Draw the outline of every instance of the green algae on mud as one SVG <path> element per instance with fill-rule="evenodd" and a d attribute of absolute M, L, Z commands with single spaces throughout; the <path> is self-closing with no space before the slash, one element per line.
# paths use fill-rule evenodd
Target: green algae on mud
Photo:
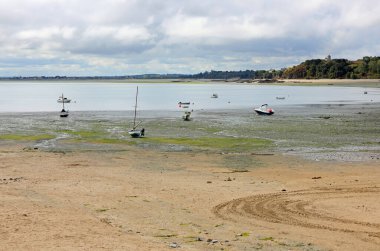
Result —
<path fill-rule="evenodd" d="M 85 143 L 104 144 L 119 144 L 134 145 L 137 143 L 132 141 L 120 139 L 102 138 L 89 138 L 85 139 L 81 138 L 83 139 L 75 139 L 65 140 L 68 142 L 78 142 Z"/>
<path fill-rule="evenodd" d="M 210 137 L 188 138 L 175 138 L 153 137 L 149 137 L 144 140 L 152 143 L 165 144 L 170 144 L 186 146 L 203 148 L 204 149 L 213 149 L 231 151 L 239 151 L 262 150 L 267 149 L 272 146 L 272 141 L 264 139 L 254 138 L 239 138 L 225 137 L 221 138 L 215 137 L 214 138 Z"/>
<path fill-rule="evenodd" d="M 177 113 L 163 112 L 158 115 L 149 115 L 142 120 L 147 132 L 145 138 L 133 139 L 128 135 L 128 119 L 120 114 L 111 112 L 78 112 L 68 120 L 57 120 L 55 114 L 36 113 L 32 116 L 25 116 L 21 114 L 3 114 L 0 129 L 0 142 L 8 145 L 11 141 L 18 142 L 25 141 L 37 146 L 40 150 L 55 151 L 113 150 L 124 150 L 130 146 L 161 151 L 207 151 L 227 153 L 223 158 L 230 167 L 262 166 L 261 159 L 247 154 L 242 158 L 234 153 L 270 152 L 297 155 L 313 159 L 348 160 L 378 159 L 380 146 L 379 122 L 380 114 L 379 103 L 363 103 L 359 104 L 319 104 L 276 107 L 276 115 L 269 117 L 257 116 L 247 109 L 227 110 L 200 110 L 195 112 L 192 122 L 184 122 L 180 116 L 176 117 Z"/>
<path fill-rule="evenodd" d="M 121 144 L 134 145 L 137 143 L 136 142 L 122 138 L 116 138 L 110 137 L 110 135 L 105 132 L 99 131 L 86 131 L 84 130 L 76 131 L 65 130 L 60 132 L 71 135 L 76 137 L 67 139 L 66 138 L 66 142 L 82 142 L 100 144 Z"/>
<path fill-rule="evenodd" d="M 31 135 L 15 134 L 3 134 L 5 135 L 0 135 L 0 140 L 4 140 L 21 141 L 34 141 L 47 140 L 55 138 L 55 136 L 54 135 L 46 134 Z"/>

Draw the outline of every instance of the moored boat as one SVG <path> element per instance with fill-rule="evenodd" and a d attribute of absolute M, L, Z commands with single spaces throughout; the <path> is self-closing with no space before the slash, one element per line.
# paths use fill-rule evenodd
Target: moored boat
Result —
<path fill-rule="evenodd" d="M 60 113 L 60 117 L 68 117 L 69 113 L 69 111 L 67 110 L 65 110 L 65 103 L 70 103 L 65 101 L 68 99 L 64 97 L 63 92 L 61 97 L 60 95 L 60 97 L 62 100 L 63 101 L 58 103 L 62 103 L 62 109 Z"/>
<path fill-rule="evenodd" d="M 182 117 L 184 121 L 190 121 L 191 120 L 190 115 L 191 117 L 191 112 L 190 111 L 186 111 L 184 115 Z"/>
<path fill-rule="evenodd" d="M 68 117 L 69 113 L 69 111 L 64 109 L 62 109 L 60 113 L 60 117 Z"/>
<path fill-rule="evenodd" d="M 257 108 L 254 109 L 255 112 L 259 115 L 270 115 L 274 114 L 274 110 L 273 109 L 268 107 L 268 104 L 263 104 L 261 107 Z"/>
<path fill-rule="evenodd" d="M 144 136 L 145 130 L 143 127 L 140 131 L 140 129 L 132 129 L 128 131 L 129 135 L 134 138 L 138 138 Z"/>
<path fill-rule="evenodd" d="M 136 123 L 137 111 L 137 102 L 138 92 L 138 88 L 137 86 L 136 95 L 135 103 L 134 118 L 133 125 L 132 129 L 128 131 L 129 135 L 134 138 L 139 138 L 144 136 L 145 134 L 145 130 L 144 128 L 140 129 L 137 129 L 138 125 L 142 122 Z"/>
<path fill-rule="evenodd" d="M 71 99 L 69 99 L 63 96 L 63 93 L 61 97 L 60 95 L 57 101 L 59 103 L 70 103 L 71 101 Z"/>
<path fill-rule="evenodd" d="M 186 108 L 188 108 L 190 106 L 190 102 L 178 102 L 179 107 Z"/>

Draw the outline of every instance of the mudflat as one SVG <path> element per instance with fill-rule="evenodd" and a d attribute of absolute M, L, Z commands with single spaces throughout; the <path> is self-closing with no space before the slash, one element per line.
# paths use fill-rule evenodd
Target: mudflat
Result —
<path fill-rule="evenodd" d="M 75 121 L 55 119 L 43 122 L 37 113 L 27 119 L 18 114 L 4 114 L 0 147 L 0 241 L 2 250 L 72 250 L 173 250 L 379 250 L 380 246 L 380 163 L 379 104 L 374 104 L 343 106 L 317 106 L 293 107 L 271 117 L 256 116 L 250 111 L 206 111 L 195 113 L 192 121 L 184 121 L 174 116 L 144 118 L 147 137 L 139 139 L 129 139 L 122 118 L 99 119 L 100 115 L 78 114 Z"/>

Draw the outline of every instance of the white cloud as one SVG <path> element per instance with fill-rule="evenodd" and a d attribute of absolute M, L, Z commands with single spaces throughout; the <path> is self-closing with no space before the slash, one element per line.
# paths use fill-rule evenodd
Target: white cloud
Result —
<path fill-rule="evenodd" d="M 31 39 L 46 40 L 51 39 L 55 37 L 59 37 L 65 39 L 72 39 L 75 31 L 75 27 L 61 27 L 54 26 L 50 27 L 43 27 L 38 29 L 34 29 L 22 30 L 17 33 L 16 32 L 15 38 L 19 40 L 27 40 Z"/>
<path fill-rule="evenodd" d="M 136 27 L 124 25 L 120 27 L 108 26 L 96 26 L 88 27 L 80 38 L 93 40 L 92 39 L 106 38 L 109 39 L 114 39 L 124 42 L 122 43 L 127 43 L 140 42 L 146 40 L 150 40 L 151 36 L 148 31 L 145 27 Z"/>
<path fill-rule="evenodd" d="M 272 38 L 279 37 L 284 35 L 284 30 L 279 26 L 264 22 L 256 21 L 248 16 L 234 16 L 214 18 L 186 16 L 182 14 L 178 14 L 171 18 L 166 20 L 163 24 L 164 31 L 172 41 L 185 40 L 197 41 L 199 43 L 205 43 L 218 44 L 225 43 L 226 40 L 242 40 L 262 38 Z"/>

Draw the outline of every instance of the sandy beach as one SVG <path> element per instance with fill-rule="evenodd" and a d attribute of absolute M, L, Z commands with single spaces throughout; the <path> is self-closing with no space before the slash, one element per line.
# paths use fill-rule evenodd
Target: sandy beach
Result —
<path fill-rule="evenodd" d="M 148 134 L 145 139 L 114 138 L 126 134 L 118 119 L 99 120 L 97 116 L 87 120 L 88 114 L 75 118 L 79 121 L 71 132 L 62 121 L 42 123 L 37 113 L 24 127 L 19 114 L 2 114 L 4 128 L 0 142 L 0 232 L 1 250 L 236 250 L 379 250 L 380 246 L 380 172 L 379 129 L 379 104 L 365 104 L 348 106 L 321 106 L 305 107 L 300 114 L 294 115 L 290 110 L 282 115 L 270 117 L 247 116 L 247 111 L 231 111 L 199 112 L 190 123 L 173 117 L 144 119 Z M 187 142 L 184 137 L 199 139 Z M 172 132 L 170 137 L 164 133 Z"/>

